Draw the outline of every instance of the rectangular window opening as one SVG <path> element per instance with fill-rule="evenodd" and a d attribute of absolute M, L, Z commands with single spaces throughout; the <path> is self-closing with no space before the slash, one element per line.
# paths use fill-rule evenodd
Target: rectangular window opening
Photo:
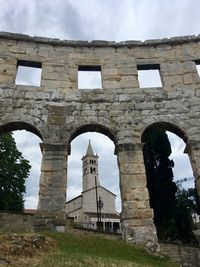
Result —
<path fill-rule="evenodd" d="M 42 63 L 38 62 L 29 61 L 23 60 L 18 60 L 17 65 L 17 72 L 15 82 L 16 85 L 21 85 L 36 86 L 40 86 L 41 84 L 42 65 Z"/>
<path fill-rule="evenodd" d="M 83 65 L 78 67 L 78 89 L 102 89 L 102 83 L 101 70 L 101 66 L 91 66 Z"/>
<path fill-rule="evenodd" d="M 162 83 L 160 73 L 160 68 L 159 64 L 147 64 L 143 65 L 137 65 L 138 75 L 138 77 L 140 88 L 145 88 L 158 87 L 162 87 Z"/>
<path fill-rule="evenodd" d="M 196 60 L 195 62 L 196 68 L 199 76 L 200 78 L 200 60 Z"/>

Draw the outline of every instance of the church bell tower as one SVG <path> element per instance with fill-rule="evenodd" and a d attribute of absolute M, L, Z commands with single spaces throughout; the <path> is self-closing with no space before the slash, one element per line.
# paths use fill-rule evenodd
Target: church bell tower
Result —
<path fill-rule="evenodd" d="M 90 140 L 89 141 L 89 142 L 87 150 L 86 155 L 82 157 L 82 174 L 83 172 L 82 178 L 83 188 L 83 192 L 92 188 L 96 187 L 96 185 L 99 186 L 98 167 L 98 155 L 94 155 Z"/>

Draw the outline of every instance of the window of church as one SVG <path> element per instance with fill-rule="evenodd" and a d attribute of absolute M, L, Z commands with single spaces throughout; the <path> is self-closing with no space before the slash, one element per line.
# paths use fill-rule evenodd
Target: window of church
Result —
<path fill-rule="evenodd" d="M 102 89 L 102 83 L 101 70 L 101 66 L 93 66 L 87 65 L 83 65 L 78 67 L 78 89 Z"/>
<path fill-rule="evenodd" d="M 158 64 L 146 64 L 142 65 L 137 65 L 138 75 L 138 77 L 140 88 L 145 88 L 158 87 L 162 87 L 162 83 L 160 73 L 160 65 Z"/>
<path fill-rule="evenodd" d="M 90 167 L 90 173 L 95 173 L 96 169 L 97 168 Z"/>
<path fill-rule="evenodd" d="M 40 86 L 41 84 L 42 65 L 42 63 L 38 62 L 29 61 L 23 60 L 18 60 L 17 65 L 17 72 L 15 82 L 16 85 L 21 85 L 36 86 Z"/>

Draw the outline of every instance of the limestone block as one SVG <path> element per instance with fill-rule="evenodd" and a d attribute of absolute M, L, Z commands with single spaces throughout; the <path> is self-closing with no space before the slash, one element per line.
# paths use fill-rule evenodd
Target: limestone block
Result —
<path fill-rule="evenodd" d="M 136 189 L 131 189 L 131 190 L 128 196 L 128 199 L 131 200 L 139 201 L 144 200 L 149 200 L 149 193 L 147 188 L 138 188 Z"/>
<path fill-rule="evenodd" d="M 25 48 L 18 46 L 14 45 L 16 46 L 10 46 L 9 52 L 10 51 L 11 53 L 20 54 L 25 54 Z"/>
<path fill-rule="evenodd" d="M 120 83 L 121 88 L 127 88 L 138 87 L 139 85 L 139 83 L 136 77 L 134 76 L 121 76 Z"/>
<path fill-rule="evenodd" d="M 120 180 L 121 184 L 121 186 L 125 186 L 124 187 L 128 186 L 130 188 L 128 189 L 133 189 L 142 188 L 142 189 L 146 187 L 146 178 L 145 174 L 136 175 L 136 174 L 134 175 L 123 175 Z"/>
<path fill-rule="evenodd" d="M 6 75 L 2 74 L 0 74 L 0 83 L 7 84 L 12 84 L 14 81 L 14 77 L 11 75 L 4 74 Z"/>
<path fill-rule="evenodd" d="M 197 73 L 193 73 L 192 76 L 193 81 L 195 84 L 199 84 L 200 80 L 199 74 L 196 72 Z"/>
<path fill-rule="evenodd" d="M 183 80 L 184 84 L 192 84 L 193 82 L 192 75 L 190 74 L 186 74 L 183 76 Z"/>
<path fill-rule="evenodd" d="M 50 100 L 50 93 L 46 92 L 45 92 L 29 91 L 25 93 L 25 99 L 29 99 L 42 100 Z"/>
<path fill-rule="evenodd" d="M 52 162 L 51 158 L 48 160 L 43 160 L 42 166 L 41 169 L 43 171 L 54 171 L 61 170 L 65 167 L 65 163 L 64 165 L 62 158 L 61 159 L 57 158 L 54 158 Z"/>
<path fill-rule="evenodd" d="M 126 164 L 121 164 L 120 167 L 120 173 L 123 175 L 129 175 L 140 174 L 144 174 L 145 172 L 144 164 L 136 163 L 132 164 L 128 164 L 128 163 Z"/>
<path fill-rule="evenodd" d="M 30 47 L 29 47 L 25 49 L 25 52 L 27 55 L 36 56 L 38 52 L 38 48 Z"/>
<path fill-rule="evenodd" d="M 178 75 L 174 76 L 176 75 L 172 76 L 163 76 L 163 78 L 164 86 L 168 87 L 172 87 L 174 86 L 183 84 L 183 80 L 182 76 L 176 76 Z"/>
<path fill-rule="evenodd" d="M 44 48 L 46 47 L 42 48 L 44 47 L 39 47 L 38 53 L 37 51 L 38 56 L 48 58 L 48 49 Z"/>
<path fill-rule="evenodd" d="M 153 220 L 152 218 L 138 219 L 128 218 L 130 219 L 123 218 L 122 221 L 122 225 L 128 225 L 124 227 L 129 227 L 133 230 L 134 229 L 138 229 L 138 230 L 142 227 L 147 227 L 151 229 L 151 228 L 153 224 Z"/>
<path fill-rule="evenodd" d="M 119 74 L 123 76 L 133 76 L 137 77 L 137 70 L 136 65 L 133 65 L 127 66 L 127 64 L 123 65 L 119 70 Z"/>
<path fill-rule="evenodd" d="M 156 54 L 157 52 L 158 51 L 163 51 L 164 52 L 168 51 L 172 49 L 172 46 L 168 44 L 160 44 L 162 45 L 158 45 L 156 48 L 156 51 L 157 49 Z"/>
<path fill-rule="evenodd" d="M 58 198 L 60 197 L 55 197 L 53 194 L 50 199 L 49 197 L 45 198 L 43 196 L 42 203 L 40 200 L 39 205 L 40 211 L 57 211 L 64 210 L 65 208 L 65 202 L 64 204 L 63 199 L 62 197 Z"/>
<path fill-rule="evenodd" d="M 141 209 L 148 209 L 150 208 L 149 201 L 145 200 L 139 200 L 141 201 L 137 200 L 138 201 L 134 200 L 132 200 L 124 202 L 123 207 L 125 209 L 136 209 L 134 210 Z"/>
<path fill-rule="evenodd" d="M 59 47 L 61 46 L 55 46 L 55 54 L 58 52 L 62 52 L 64 54 L 68 54 L 66 55 L 73 53 L 74 53 L 75 49 L 74 47 L 69 47 L 63 46 Z"/>
<path fill-rule="evenodd" d="M 51 80 L 60 81 L 68 81 L 68 78 L 66 72 L 63 71 L 58 73 L 57 71 L 56 73 L 54 69 L 52 72 L 43 72 L 42 75 L 43 81 L 44 79 L 46 84 L 46 80 L 51 81 Z"/>
<path fill-rule="evenodd" d="M 43 81 L 42 79 L 41 86 L 47 87 L 45 88 L 49 88 L 47 89 L 50 90 L 54 89 L 54 90 L 58 88 L 71 88 L 72 86 L 71 82 L 67 81 L 68 80 L 64 81 L 66 80 L 62 81 L 45 79 Z"/>
<path fill-rule="evenodd" d="M 102 70 L 102 74 L 103 78 L 105 76 L 115 76 L 119 75 L 119 72 L 117 68 L 108 67 L 110 68 L 103 67 Z"/>
<path fill-rule="evenodd" d="M 133 208 L 131 209 L 123 209 L 123 217 L 127 219 L 131 219 L 135 220 L 133 219 L 139 220 L 148 219 L 152 219 L 153 217 L 153 212 L 150 208 L 148 209 L 139 209 L 137 210 Z"/>
<path fill-rule="evenodd" d="M 131 98 L 129 94 L 120 94 L 119 97 L 119 101 L 122 102 L 126 102 L 131 100 Z"/>
<path fill-rule="evenodd" d="M 135 109 L 138 110 L 146 110 L 144 109 L 149 110 L 155 110 L 155 102 L 145 102 L 141 103 L 136 103 L 135 105 Z"/>
<path fill-rule="evenodd" d="M 102 85 L 103 89 L 117 89 L 122 88 L 120 86 L 120 82 L 119 81 L 111 80 L 105 80 L 104 78 L 103 83 Z"/>

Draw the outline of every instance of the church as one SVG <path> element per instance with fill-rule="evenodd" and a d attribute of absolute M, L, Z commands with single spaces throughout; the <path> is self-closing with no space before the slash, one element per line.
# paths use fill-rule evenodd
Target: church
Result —
<path fill-rule="evenodd" d="M 98 169 L 98 155 L 94 155 L 90 139 L 87 150 L 86 155 L 82 157 L 82 193 L 78 196 L 72 199 L 66 203 L 66 212 L 67 216 L 73 218 L 75 223 L 87 228 L 94 229 L 94 230 L 98 228 L 108 231 L 120 232 L 120 218 L 119 214 L 116 210 L 115 202 L 116 198 L 116 195 L 102 186 L 100 185 Z"/>

